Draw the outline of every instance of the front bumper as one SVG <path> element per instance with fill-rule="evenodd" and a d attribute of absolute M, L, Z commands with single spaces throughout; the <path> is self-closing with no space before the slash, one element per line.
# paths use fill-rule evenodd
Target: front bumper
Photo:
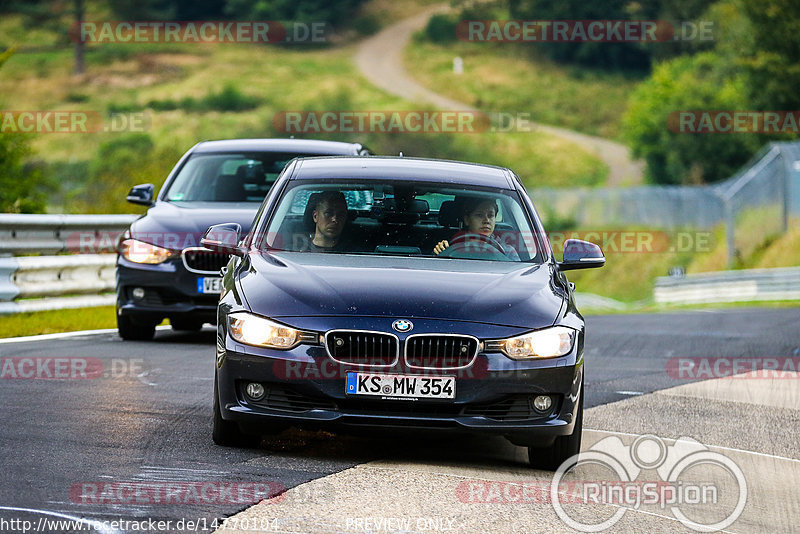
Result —
<path fill-rule="evenodd" d="M 571 353 L 561 358 L 536 361 L 516 362 L 499 353 L 479 353 L 474 363 L 465 370 L 427 372 L 438 376 L 456 376 L 455 398 L 451 400 L 418 399 L 414 401 L 345 394 L 346 372 L 371 370 L 349 364 L 340 364 L 330 358 L 322 345 L 301 345 L 289 351 L 268 350 L 239 344 L 220 331 L 218 335 L 217 378 L 221 414 L 224 419 L 238 422 L 245 432 L 258 433 L 260 427 L 274 427 L 276 423 L 315 429 L 323 428 L 342 429 L 362 427 L 411 428 L 477 432 L 502 435 L 521 445 L 548 444 L 555 436 L 572 434 L 583 376 L 582 341 L 576 343 Z M 259 381 L 268 391 L 266 398 L 256 402 L 245 395 L 245 384 Z M 551 409 L 543 414 L 534 410 L 530 402 L 536 395 L 549 395 L 554 400 Z M 426 372 L 404 367 L 401 359 L 395 366 L 378 370 L 386 374 L 420 375 Z"/>
<path fill-rule="evenodd" d="M 190 272 L 185 269 L 180 259 L 171 260 L 157 265 L 137 264 L 118 257 L 116 275 L 117 313 L 121 315 L 130 315 L 142 318 L 159 321 L 165 317 L 176 318 L 189 318 L 215 324 L 219 294 L 205 294 L 198 291 L 198 279 L 205 277 L 219 277 L 219 274 L 199 274 Z M 141 286 L 145 291 L 145 297 L 140 299 L 132 297 L 132 289 Z"/>

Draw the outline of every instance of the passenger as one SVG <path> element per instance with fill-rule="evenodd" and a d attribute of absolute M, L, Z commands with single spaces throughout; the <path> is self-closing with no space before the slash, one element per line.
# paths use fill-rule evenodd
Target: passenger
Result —
<path fill-rule="evenodd" d="M 481 198 L 468 198 L 463 201 L 462 208 L 462 229 L 451 237 L 452 245 L 460 244 L 465 250 L 499 252 L 515 262 L 520 260 L 518 253 L 511 245 L 501 243 L 501 237 L 494 233 L 498 208 L 495 200 Z M 451 246 L 451 243 L 446 240 L 442 240 L 433 248 L 433 253 L 438 255 Z"/>
<path fill-rule="evenodd" d="M 312 212 L 312 218 L 315 225 L 315 233 L 310 246 L 310 251 L 318 252 L 331 251 L 343 251 L 347 248 L 343 242 L 342 235 L 348 216 L 348 211 L 346 199 L 343 193 L 336 191 L 323 191 L 316 199 L 316 204 Z"/>

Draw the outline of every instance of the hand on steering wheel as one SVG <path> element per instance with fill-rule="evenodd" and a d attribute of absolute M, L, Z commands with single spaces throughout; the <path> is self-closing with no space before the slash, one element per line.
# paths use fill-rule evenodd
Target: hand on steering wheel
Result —
<path fill-rule="evenodd" d="M 476 233 L 466 233 L 456 236 L 450 244 L 445 240 L 439 242 L 434 248 L 433 252 L 438 255 L 449 256 L 457 252 L 490 252 L 505 255 L 505 251 L 500 243 L 492 236 L 487 236 Z M 490 246 L 491 250 L 486 250 L 486 245 Z"/>

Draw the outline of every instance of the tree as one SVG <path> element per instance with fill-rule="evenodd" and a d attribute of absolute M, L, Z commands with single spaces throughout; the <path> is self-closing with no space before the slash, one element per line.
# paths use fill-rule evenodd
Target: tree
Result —
<path fill-rule="evenodd" d="M 645 159 L 647 166 L 646 172 L 650 181 L 661 184 L 700 183 L 716 181 L 730 176 L 756 152 L 764 140 L 753 134 L 717 134 L 674 131 L 668 127 L 672 114 L 682 111 L 707 110 L 747 110 L 747 78 L 742 72 L 733 70 L 713 52 L 705 52 L 700 54 L 673 59 L 656 66 L 650 79 L 639 85 L 631 97 L 628 111 L 623 122 L 624 132 L 635 156 Z"/>
<path fill-rule="evenodd" d="M 800 108 L 800 40 L 800 3 L 795 0 L 740 0 L 738 4 L 750 23 L 749 28 L 751 32 L 751 50 L 745 50 L 742 61 L 751 78 L 751 99 L 759 109 L 795 110 Z"/>
<path fill-rule="evenodd" d="M 226 0 L 225 12 L 232 17 L 256 20 L 272 20 L 306 22 L 326 22 L 334 26 L 340 25 L 350 20 L 357 9 L 364 0 L 341 0 L 334 2 L 327 0 L 307 0 L 300 2 L 293 0 Z"/>
<path fill-rule="evenodd" d="M 28 134 L 7 134 L 0 131 L 0 212 L 9 213 L 39 213 L 44 211 L 49 187 L 46 179 L 38 166 L 25 163 L 26 158 L 30 156 L 32 152 L 29 146 L 29 139 Z M 16 49 L 12 48 L 0 54 L 0 68 L 13 54 Z"/>
<path fill-rule="evenodd" d="M 58 0 L 30 0 L 20 1 L 12 0 L 0 3 L 0 12 L 11 12 L 23 15 L 23 24 L 28 27 L 48 27 L 63 34 L 66 39 L 67 30 L 63 23 L 64 17 L 69 17 L 76 26 L 84 20 L 85 12 L 84 0 L 72 0 L 68 4 Z M 85 70 L 84 54 L 86 45 L 78 39 L 74 39 L 74 56 L 75 60 L 74 69 L 75 74 L 82 74 Z"/>
<path fill-rule="evenodd" d="M 551 58 L 557 61 L 610 69 L 647 69 L 650 64 L 649 55 L 638 43 L 620 42 L 532 42 L 530 46 L 542 51 Z M 530 20 L 629 20 L 629 0 L 608 0 L 600 2 L 581 0 L 509 0 L 509 10 L 512 18 Z"/>

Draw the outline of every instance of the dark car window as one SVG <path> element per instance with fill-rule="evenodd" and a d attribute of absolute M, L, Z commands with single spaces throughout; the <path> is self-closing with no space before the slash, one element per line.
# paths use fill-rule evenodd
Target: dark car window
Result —
<path fill-rule="evenodd" d="M 272 212 L 263 215 L 271 220 L 265 231 L 255 236 L 254 243 L 272 250 L 440 257 L 501 261 L 541 261 L 533 229 L 517 192 L 512 190 L 461 186 L 423 182 L 416 183 L 405 180 L 379 182 L 373 181 L 332 182 L 318 183 L 297 182 L 285 190 Z M 312 216 L 322 198 L 330 198 L 331 191 L 346 201 L 346 221 L 335 246 L 327 248 L 314 245 L 317 225 Z M 464 209 L 480 205 L 494 212 L 493 230 L 482 237 L 465 227 Z M 434 247 L 442 240 L 449 241 L 449 250 L 440 254 L 434 254 Z"/>
<path fill-rule="evenodd" d="M 288 162 L 306 154 L 265 153 L 202 154 L 195 154 L 184 164 L 166 192 L 166 201 L 175 202 L 262 202 L 275 180 Z"/>

